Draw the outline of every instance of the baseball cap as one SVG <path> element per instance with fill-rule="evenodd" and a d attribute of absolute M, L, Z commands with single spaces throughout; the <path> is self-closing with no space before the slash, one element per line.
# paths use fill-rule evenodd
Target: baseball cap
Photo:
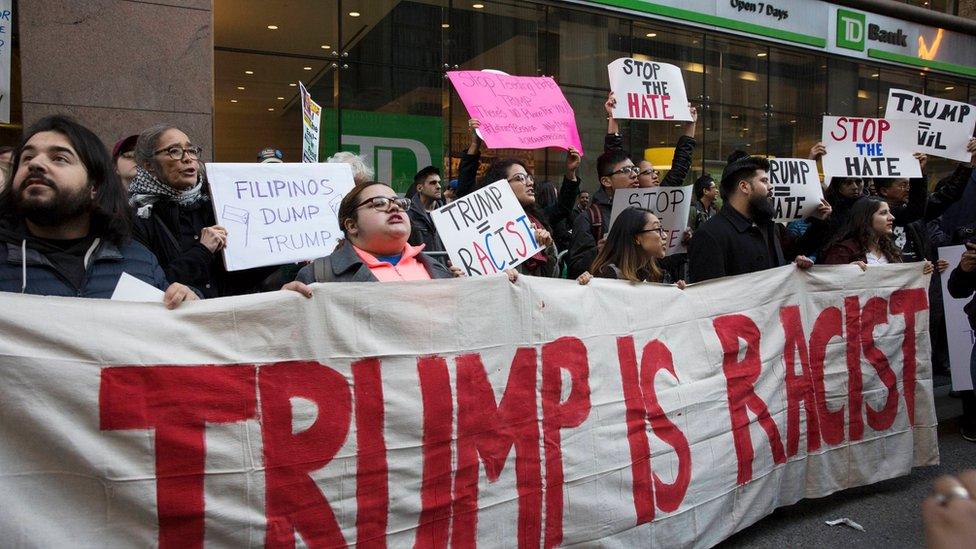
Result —
<path fill-rule="evenodd" d="M 112 156 L 113 160 L 117 160 L 122 153 L 134 150 L 139 135 L 131 135 L 118 140 L 112 149 Z"/>
<path fill-rule="evenodd" d="M 281 151 L 272 147 L 268 147 L 260 151 L 257 156 L 258 163 L 282 163 L 283 155 Z"/>

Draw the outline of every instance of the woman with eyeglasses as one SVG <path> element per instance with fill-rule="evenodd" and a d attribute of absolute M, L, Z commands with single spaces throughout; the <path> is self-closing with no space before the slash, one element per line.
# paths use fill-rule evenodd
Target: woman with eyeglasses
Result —
<path fill-rule="evenodd" d="M 681 289 L 686 288 L 683 280 L 673 281 L 667 271 L 660 268 L 657 262 L 665 257 L 667 249 L 665 238 L 666 230 L 659 219 L 649 210 L 631 207 L 620 212 L 615 220 L 607 237 L 605 244 L 594 260 L 589 270 L 578 277 L 577 281 L 581 284 L 588 284 L 593 277 L 626 280 L 637 283 L 642 282 L 651 282 L 669 284 L 674 283 Z"/>
<path fill-rule="evenodd" d="M 168 280 L 191 286 L 207 298 L 253 292 L 257 290 L 259 282 L 275 269 L 267 268 L 227 273 L 218 252 L 226 246 L 228 231 L 216 222 L 201 159 L 202 150 L 181 129 L 166 125 L 156 125 L 145 130 L 138 137 L 135 147 L 136 175 L 129 187 L 130 203 L 136 211 L 133 236 L 155 254 Z"/>
<path fill-rule="evenodd" d="M 355 187 L 342 199 L 337 216 L 344 236 L 331 255 L 317 259 L 300 270 L 295 281 L 285 284 L 281 289 L 296 291 L 310 298 L 312 294 L 308 284 L 316 282 L 380 282 L 426 280 L 461 276 L 460 268 L 448 268 L 422 252 L 422 246 L 412 246 L 407 243 L 411 230 L 410 221 L 406 211 L 410 203 L 409 199 L 399 197 L 391 187 L 381 182 L 371 181 Z"/>

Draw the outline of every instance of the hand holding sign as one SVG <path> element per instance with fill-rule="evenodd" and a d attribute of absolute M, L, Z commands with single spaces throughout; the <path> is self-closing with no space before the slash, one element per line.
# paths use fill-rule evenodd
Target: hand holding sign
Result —
<path fill-rule="evenodd" d="M 608 65 L 609 79 L 613 94 L 611 99 L 620 98 L 620 101 L 614 101 L 611 117 L 621 119 L 664 120 L 678 120 L 695 121 L 690 109 L 680 68 L 674 65 L 658 62 L 645 61 L 629 58 L 619 58 Z"/>

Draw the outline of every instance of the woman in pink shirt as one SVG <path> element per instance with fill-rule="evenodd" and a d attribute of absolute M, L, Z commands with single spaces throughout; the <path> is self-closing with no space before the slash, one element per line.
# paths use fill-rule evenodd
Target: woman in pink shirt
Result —
<path fill-rule="evenodd" d="M 405 212 L 410 200 L 397 196 L 392 188 L 380 182 L 371 181 L 355 187 L 342 199 L 338 212 L 339 223 L 344 235 L 331 255 L 318 259 L 301 269 L 295 281 L 285 285 L 282 289 L 290 289 L 311 297 L 311 289 L 306 285 L 315 282 L 381 282 L 451 278 L 461 274 L 458 268 L 448 268 L 422 252 L 423 246 L 412 246 L 407 243 L 411 230 L 409 218 Z"/>

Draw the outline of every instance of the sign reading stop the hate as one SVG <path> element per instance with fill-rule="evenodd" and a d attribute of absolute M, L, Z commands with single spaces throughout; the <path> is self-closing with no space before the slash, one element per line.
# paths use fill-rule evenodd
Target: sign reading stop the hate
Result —
<path fill-rule="evenodd" d="M 912 156 L 918 149 L 917 142 L 918 122 L 914 120 L 824 116 L 823 120 L 822 139 L 827 151 L 822 158 L 824 172 L 827 179 L 834 177 L 909 178 L 921 177 L 920 163 Z"/>
<path fill-rule="evenodd" d="M 626 58 L 619 58 L 608 65 L 610 86 L 617 100 L 613 113 L 614 118 L 623 119 L 664 120 L 677 120 L 692 121 L 692 117 L 680 68 L 671 64 Z"/>

